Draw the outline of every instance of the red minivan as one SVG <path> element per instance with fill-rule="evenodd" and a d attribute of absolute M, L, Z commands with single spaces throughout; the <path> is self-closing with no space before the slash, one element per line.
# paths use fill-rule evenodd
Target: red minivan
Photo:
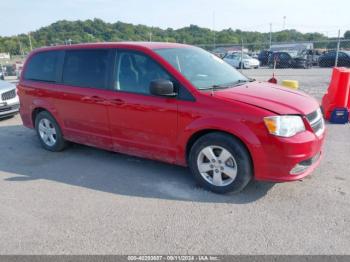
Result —
<path fill-rule="evenodd" d="M 18 86 L 20 101 L 20 113 L 25 126 L 35 129 L 43 147 L 51 151 L 62 151 L 69 141 L 123 153 L 189 167 L 200 185 L 215 192 L 221 193 L 241 191 L 251 179 L 273 181 L 289 181 L 298 180 L 309 174 L 320 162 L 325 134 L 325 125 L 318 101 L 305 94 L 268 83 L 255 81 L 246 77 L 218 57 L 197 47 L 175 43 L 128 42 L 124 43 L 102 43 L 59 46 L 37 49 L 30 54 L 25 64 Z"/>

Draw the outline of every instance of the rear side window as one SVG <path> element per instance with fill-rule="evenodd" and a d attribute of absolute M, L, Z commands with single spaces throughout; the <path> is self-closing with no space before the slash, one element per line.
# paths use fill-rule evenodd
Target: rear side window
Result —
<path fill-rule="evenodd" d="M 27 80 L 43 81 L 50 82 L 55 82 L 57 79 L 57 72 L 61 51 L 46 51 L 48 52 L 43 52 L 35 54 L 29 61 L 26 67 L 25 73 L 24 74 L 24 78 Z"/>
<path fill-rule="evenodd" d="M 63 68 L 62 83 L 69 85 L 85 87 L 103 88 L 108 88 L 109 76 L 108 70 L 109 66 L 110 55 L 110 51 L 106 49 L 94 49 L 90 50 L 72 50 L 66 51 L 64 64 Z"/>

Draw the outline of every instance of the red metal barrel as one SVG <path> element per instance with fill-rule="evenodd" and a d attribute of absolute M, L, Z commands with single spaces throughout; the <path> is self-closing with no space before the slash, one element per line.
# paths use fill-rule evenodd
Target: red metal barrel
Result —
<path fill-rule="evenodd" d="M 332 111 L 336 108 L 350 108 L 350 97 L 349 99 L 350 91 L 350 69 L 344 68 L 334 68 L 332 74 L 332 79 L 327 92 L 324 96 L 322 100 L 322 105 L 325 115 L 325 117 L 328 121 Z"/>

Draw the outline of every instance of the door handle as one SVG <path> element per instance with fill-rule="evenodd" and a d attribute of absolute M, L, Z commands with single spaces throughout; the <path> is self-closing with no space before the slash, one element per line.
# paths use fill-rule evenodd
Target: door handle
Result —
<path fill-rule="evenodd" d="M 110 99 L 109 102 L 115 105 L 121 105 L 125 104 L 125 101 L 121 99 Z"/>
<path fill-rule="evenodd" d="M 98 96 L 86 96 L 82 98 L 82 101 L 87 102 L 91 102 L 100 103 L 105 101 L 106 100 Z"/>

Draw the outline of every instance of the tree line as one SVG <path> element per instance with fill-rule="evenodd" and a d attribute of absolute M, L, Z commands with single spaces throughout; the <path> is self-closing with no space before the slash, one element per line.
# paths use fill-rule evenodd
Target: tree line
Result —
<path fill-rule="evenodd" d="M 164 29 L 142 25 L 135 25 L 128 23 L 119 22 L 113 23 L 108 23 L 96 18 L 92 20 L 79 21 L 70 21 L 62 20 L 41 28 L 29 34 L 23 34 L 7 37 L 0 37 L 0 52 L 8 52 L 13 55 L 25 54 L 29 52 L 31 47 L 35 48 L 44 46 L 57 45 L 61 44 L 109 41 L 152 41 L 175 42 L 213 47 L 214 43 L 221 44 L 247 44 L 250 50 L 257 50 L 266 47 L 270 40 L 270 34 L 266 33 L 228 29 L 216 31 L 194 25 L 178 29 L 174 29 L 170 28 Z M 329 39 L 325 35 L 318 33 L 302 33 L 295 30 L 285 30 L 277 32 L 273 32 L 271 36 L 273 42 L 289 42 L 312 41 L 317 41 L 320 43 L 315 47 L 324 48 L 334 47 L 334 43 L 326 43 Z M 350 39 L 350 31 L 347 31 L 343 36 Z"/>

